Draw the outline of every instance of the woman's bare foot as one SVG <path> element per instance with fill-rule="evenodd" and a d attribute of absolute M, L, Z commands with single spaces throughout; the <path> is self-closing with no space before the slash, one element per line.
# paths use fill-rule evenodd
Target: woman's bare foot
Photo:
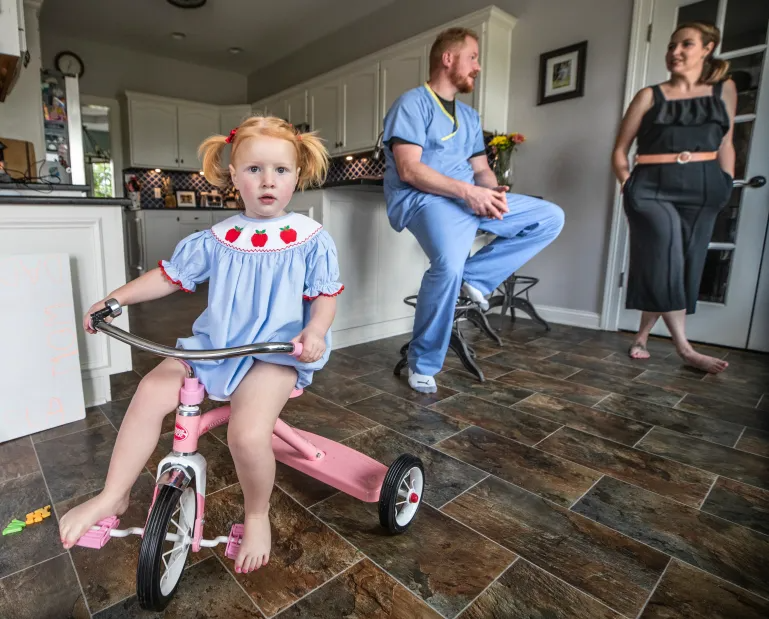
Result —
<path fill-rule="evenodd" d="M 116 498 L 103 492 L 93 498 L 67 512 L 61 519 L 59 527 L 61 540 L 65 549 L 71 548 L 89 529 L 99 521 L 110 516 L 119 516 L 125 512 L 129 504 L 129 495 L 127 494 Z"/>
<path fill-rule="evenodd" d="M 235 572 L 240 573 L 247 573 L 267 565 L 269 558 L 271 546 L 271 536 L 269 512 L 262 514 L 246 515 L 244 526 L 244 533 L 241 540 L 239 552 L 235 562 Z"/>
<path fill-rule="evenodd" d="M 646 359 L 650 358 L 650 354 L 646 348 L 645 342 L 635 341 L 631 346 L 628 351 L 629 357 L 633 359 Z"/>
<path fill-rule="evenodd" d="M 679 356 L 689 365 L 712 374 L 716 374 L 725 370 L 728 366 L 728 362 L 717 358 L 697 353 L 694 349 L 690 349 L 678 352 Z"/>

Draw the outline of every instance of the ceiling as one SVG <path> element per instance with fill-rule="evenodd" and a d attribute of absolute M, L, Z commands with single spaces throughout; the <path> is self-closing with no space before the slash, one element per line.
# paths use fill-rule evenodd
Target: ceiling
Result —
<path fill-rule="evenodd" d="M 164 0 L 45 0 L 41 13 L 41 31 L 84 39 L 247 75 L 389 4 L 395 0 L 210 0 L 200 9 L 179 9 Z M 183 32 L 187 36 L 182 40 L 173 40 L 172 32 Z M 243 48 L 240 54 L 232 55 L 227 50 L 232 47 Z"/>

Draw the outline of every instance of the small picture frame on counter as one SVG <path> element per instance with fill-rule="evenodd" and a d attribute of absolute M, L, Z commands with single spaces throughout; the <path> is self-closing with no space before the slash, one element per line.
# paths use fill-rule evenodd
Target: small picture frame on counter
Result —
<path fill-rule="evenodd" d="M 197 207 L 196 199 L 196 195 L 195 191 L 176 191 L 177 207 Z"/>

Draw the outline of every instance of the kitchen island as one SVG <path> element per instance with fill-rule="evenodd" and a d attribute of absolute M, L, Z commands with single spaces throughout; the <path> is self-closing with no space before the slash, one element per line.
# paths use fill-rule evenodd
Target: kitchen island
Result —
<path fill-rule="evenodd" d="M 131 202 L 123 199 L 89 198 L 81 189 L 63 190 L 59 187 L 55 195 L 27 190 L 21 195 L 0 195 L 0 244 L 3 256 L 18 255 L 63 253 L 69 256 L 75 314 L 78 327 L 80 318 L 94 302 L 126 282 L 126 263 L 124 253 L 123 211 Z M 130 370 L 132 366 L 129 347 L 106 336 L 87 337 L 82 328 L 77 328 L 77 340 L 86 407 L 96 405 L 111 400 L 110 375 Z M 114 322 L 118 326 L 128 330 L 128 311 Z"/>

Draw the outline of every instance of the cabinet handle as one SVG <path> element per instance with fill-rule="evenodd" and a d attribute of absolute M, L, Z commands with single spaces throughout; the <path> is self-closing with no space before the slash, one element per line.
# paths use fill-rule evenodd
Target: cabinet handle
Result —
<path fill-rule="evenodd" d="M 177 158 L 175 158 L 175 162 L 178 163 L 179 163 L 179 159 Z"/>
<path fill-rule="evenodd" d="M 184 162 L 184 161 L 182 158 L 181 161 L 182 165 Z"/>
<path fill-rule="evenodd" d="M 176 218 L 178 223 L 179 221 L 180 223 L 180 218 L 179 217 Z"/>

